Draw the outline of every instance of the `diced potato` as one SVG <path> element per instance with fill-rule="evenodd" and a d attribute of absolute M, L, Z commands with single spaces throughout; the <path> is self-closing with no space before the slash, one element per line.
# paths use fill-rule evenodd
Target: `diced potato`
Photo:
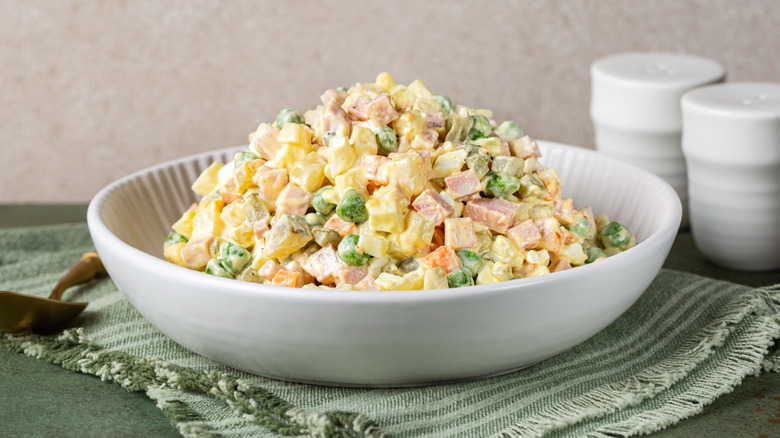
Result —
<path fill-rule="evenodd" d="M 425 270 L 423 286 L 424 289 L 444 289 L 448 288 L 448 284 L 446 276 L 447 275 L 446 270 L 442 267 L 433 267 Z"/>
<path fill-rule="evenodd" d="M 182 235 L 189 239 L 191 238 L 193 229 L 193 219 L 197 211 L 191 210 L 186 210 L 179 219 L 172 225 L 172 229 Z"/>
<path fill-rule="evenodd" d="M 218 172 L 225 165 L 220 162 L 214 162 L 202 172 L 193 184 L 191 188 L 198 195 L 205 196 L 216 190 L 219 181 L 218 178 Z"/>

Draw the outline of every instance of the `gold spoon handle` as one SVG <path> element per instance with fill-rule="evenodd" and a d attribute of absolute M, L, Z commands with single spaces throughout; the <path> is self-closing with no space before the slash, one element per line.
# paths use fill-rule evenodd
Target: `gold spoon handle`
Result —
<path fill-rule="evenodd" d="M 60 300 L 64 291 L 72 286 L 86 282 L 95 278 L 104 277 L 108 275 L 102 263 L 99 258 L 97 253 L 90 252 L 83 255 L 78 263 L 71 268 L 59 281 L 55 286 L 48 298 L 55 300 Z"/>

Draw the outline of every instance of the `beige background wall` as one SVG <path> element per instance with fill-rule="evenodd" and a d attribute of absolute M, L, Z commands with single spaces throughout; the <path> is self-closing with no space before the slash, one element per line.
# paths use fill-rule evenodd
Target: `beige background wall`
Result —
<path fill-rule="evenodd" d="M 283 106 L 304 110 L 317 105 L 319 93 L 328 88 L 373 80 L 378 72 L 390 71 L 401 84 L 420 78 L 435 92 L 471 106 L 494 109 L 495 119 L 515 119 L 532 137 L 594 147 L 588 111 L 590 89 L 588 68 L 593 60 L 612 53 L 639 50 L 686 52 L 710 57 L 726 65 L 729 80 L 780 81 L 780 3 L 776 0 L 734 1 L 655 0 L 651 1 L 376 1 L 56 0 L 0 0 L 0 202 L 86 202 L 104 185 L 127 174 L 165 160 L 246 142 L 246 136 L 262 121 L 270 121 Z"/>

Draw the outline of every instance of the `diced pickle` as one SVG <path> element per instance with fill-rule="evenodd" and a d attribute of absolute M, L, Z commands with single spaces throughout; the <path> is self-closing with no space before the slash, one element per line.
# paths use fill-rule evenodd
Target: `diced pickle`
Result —
<path fill-rule="evenodd" d="M 292 215 L 284 214 L 276 223 L 265 235 L 265 249 L 267 257 L 278 258 L 282 258 L 305 246 L 312 239 L 312 235 L 309 226 L 303 217 L 296 215 Z"/>
<path fill-rule="evenodd" d="M 324 247 L 330 244 L 336 247 L 342 239 L 338 232 L 328 228 L 320 227 L 315 226 L 311 228 L 312 235 L 314 240 L 319 246 Z"/>
<path fill-rule="evenodd" d="M 491 170 L 495 172 L 501 172 L 520 179 L 523 175 L 524 165 L 524 161 L 520 158 L 509 156 L 495 156 L 492 161 Z"/>

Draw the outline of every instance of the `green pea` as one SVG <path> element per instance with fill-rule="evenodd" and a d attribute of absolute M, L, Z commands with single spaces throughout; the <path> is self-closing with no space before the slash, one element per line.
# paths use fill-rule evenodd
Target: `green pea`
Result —
<path fill-rule="evenodd" d="M 445 115 L 452 114 L 453 110 L 453 105 L 451 100 L 449 97 L 442 95 L 433 96 L 433 100 L 438 103 L 439 103 Z"/>
<path fill-rule="evenodd" d="M 447 280 L 449 288 L 454 288 L 468 286 L 472 286 L 474 282 L 473 278 L 470 272 L 465 269 L 459 268 L 454 270 L 449 274 L 447 276 Z"/>
<path fill-rule="evenodd" d="M 616 248 L 623 250 L 628 248 L 631 240 L 631 234 L 627 228 L 617 222 L 612 221 L 600 232 L 600 241 L 605 248 L 609 247 Z"/>
<path fill-rule="evenodd" d="M 393 129 L 387 126 L 384 126 L 377 129 L 375 134 L 379 153 L 383 155 L 387 155 L 398 150 L 398 145 L 397 134 Z"/>
<path fill-rule="evenodd" d="M 590 247 L 585 250 L 585 253 L 587 257 L 585 263 L 588 264 L 593 262 L 600 258 L 606 258 L 607 254 L 601 248 L 593 246 L 595 247 Z"/>
<path fill-rule="evenodd" d="M 587 218 L 583 217 L 573 223 L 564 227 L 577 236 L 582 239 L 586 238 L 590 230 L 590 222 Z"/>
<path fill-rule="evenodd" d="M 344 195 L 336 208 L 336 214 L 342 219 L 349 222 L 360 223 L 365 222 L 368 218 L 368 212 L 365 205 L 366 201 L 362 195 L 353 189 L 348 189 Z"/>
<path fill-rule="evenodd" d="M 476 276 L 482 268 L 484 263 L 482 257 L 474 251 L 466 249 L 461 249 L 456 251 L 461 263 L 463 269 L 467 270 L 472 276 Z"/>
<path fill-rule="evenodd" d="M 241 246 L 233 242 L 228 241 L 222 248 L 220 254 L 224 266 L 234 274 L 239 272 L 245 268 L 248 265 L 252 258 L 251 253 Z"/>
<path fill-rule="evenodd" d="M 226 266 L 224 260 L 216 258 L 209 260 L 209 261 L 205 270 L 206 273 L 212 275 L 220 277 L 229 278 L 235 278 L 235 274 Z"/>
<path fill-rule="evenodd" d="M 504 121 L 496 128 L 495 133 L 500 136 L 505 137 L 509 137 L 520 138 L 524 136 L 524 134 L 522 130 L 516 122 L 512 121 Z"/>
<path fill-rule="evenodd" d="M 489 120 L 483 115 L 480 114 L 472 116 L 473 124 L 467 135 L 467 140 L 476 140 L 476 139 L 489 137 L 491 135 L 492 131 Z"/>
<path fill-rule="evenodd" d="M 519 190 L 521 186 L 519 179 L 504 173 L 490 171 L 486 177 L 485 183 L 485 187 L 495 198 L 505 198 Z"/>
<path fill-rule="evenodd" d="M 241 151 L 236 153 L 234 157 L 234 165 L 240 164 L 241 162 L 255 160 L 260 158 L 260 156 L 250 151 Z"/>
<path fill-rule="evenodd" d="M 304 124 L 305 120 L 302 114 L 294 109 L 287 108 L 280 111 L 277 116 L 276 121 L 276 126 L 281 129 L 288 123 L 295 123 Z"/>
<path fill-rule="evenodd" d="M 359 236 L 355 234 L 350 234 L 345 236 L 338 245 L 337 252 L 339 258 L 345 263 L 352 266 L 364 266 L 368 264 L 370 257 L 370 255 L 358 251 L 357 244 L 359 240 Z"/>
<path fill-rule="evenodd" d="M 323 193 L 332 188 L 329 184 L 328 186 L 324 186 L 314 192 L 311 204 L 316 212 L 322 215 L 327 215 L 331 213 L 336 207 L 336 205 L 328 202 L 322 198 Z"/>
<path fill-rule="evenodd" d="M 189 240 L 183 235 L 177 232 L 173 231 L 168 235 L 164 241 L 163 247 L 166 248 L 174 244 L 179 243 L 185 243 Z"/>

